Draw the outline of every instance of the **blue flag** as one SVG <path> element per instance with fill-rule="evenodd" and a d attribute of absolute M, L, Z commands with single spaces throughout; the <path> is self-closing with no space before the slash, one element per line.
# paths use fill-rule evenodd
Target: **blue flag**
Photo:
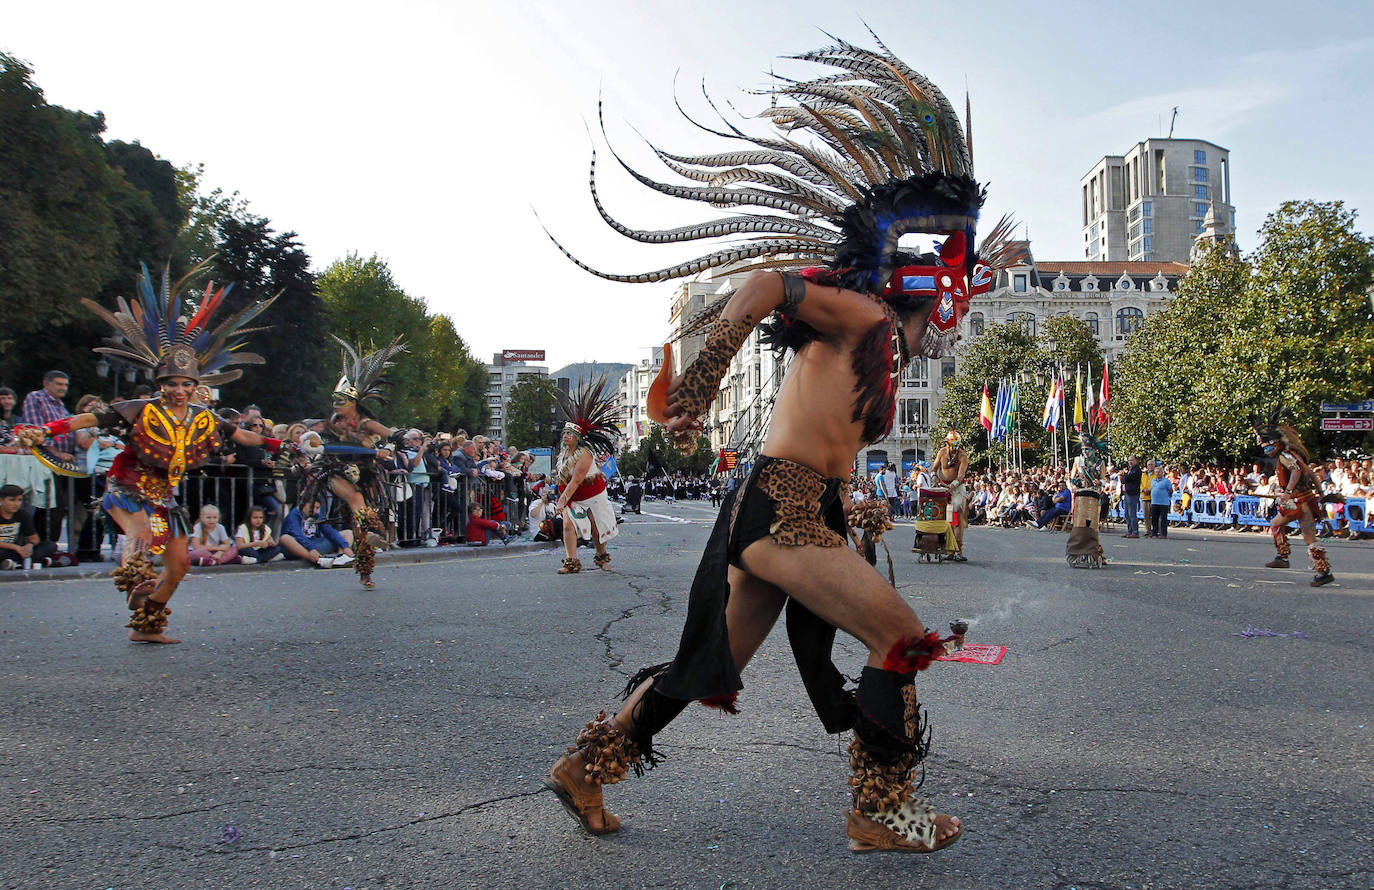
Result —
<path fill-rule="evenodd" d="M 618 467 L 613 455 L 609 455 L 601 466 L 601 470 L 605 478 L 608 480 L 613 477 L 618 473 Z"/>

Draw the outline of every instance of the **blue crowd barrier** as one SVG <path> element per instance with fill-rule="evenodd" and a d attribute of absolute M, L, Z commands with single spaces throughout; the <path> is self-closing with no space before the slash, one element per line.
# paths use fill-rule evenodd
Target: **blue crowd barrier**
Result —
<path fill-rule="evenodd" d="M 1374 528 L 1369 522 L 1367 516 L 1367 500 L 1363 498 L 1348 498 L 1345 503 L 1345 510 L 1347 526 L 1351 534 L 1369 533 L 1374 532 Z"/>
<path fill-rule="evenodd" d="M 1189 512 L 1183 505 L 1183 497 L 1181 493 L 1176 493 L 1171 497 L 1170 509 L 1166 519 L 1170 522 L 1177 522 L 1188 523 Z"/>
<path fill-rule="evenodd" d="M 1231 519 L 1228 501 L 1224 498 L 1208 495 L 1195 495 L 1190 504 L 1191 521 L 1197 525 L 1222 526 L 1231 524 Z"/>

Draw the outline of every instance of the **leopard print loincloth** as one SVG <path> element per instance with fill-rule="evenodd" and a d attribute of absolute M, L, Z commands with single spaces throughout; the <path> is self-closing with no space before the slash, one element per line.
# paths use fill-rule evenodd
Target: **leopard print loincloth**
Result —
<path fill-rule="evenodd" d="M 786 546 L 844 547 L 846 541 L 826 525 L 822 513 L 822 496 L 826 490 L 827 479 L 818 472 L 796 462 L 780 459 L 770 459 L 747 484 L 755 486 L 769 499 L 773 508 L 773 518 L 769 526 L 769 535 L 774 542 Z M 732 510 L 731 529 L 735 528 L 740 506 L 746 499 L 743 492 L 736 499 Z"/>

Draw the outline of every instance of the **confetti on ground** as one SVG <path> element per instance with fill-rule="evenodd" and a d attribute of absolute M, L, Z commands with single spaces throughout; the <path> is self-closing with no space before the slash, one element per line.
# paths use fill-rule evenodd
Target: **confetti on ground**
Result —
<path fill-rule="evenodd" d="M 1247 626 L 1244 631 L 1231 634 L 1235 636 L 1248 638 L 1259 637 L 1292 637 L 1298 639 L 1306 639 L 1310 638 L 1308 634 L 1300 631 L 1295 631 L 1288 633 L 1280 633 L 1266 628 L 1262 629 L 1251 626 Z"/>
<path fill-rule="evenodd" d="M 237 841 L 240 837 L 239 831 L 231 824 L 226 824 L 221 832 L 219 843 L 224 844 L 231 844 Z"/>

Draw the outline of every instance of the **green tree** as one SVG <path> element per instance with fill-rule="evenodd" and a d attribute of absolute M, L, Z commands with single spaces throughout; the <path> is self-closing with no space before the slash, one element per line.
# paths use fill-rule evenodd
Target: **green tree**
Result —
<path fill-rule="evenodd" d="M 184 217 L 175 200 L 175 172 L 139 144 L 103 143 L 104 118 L 47 104 L 27 65 L 0 52 L 0 248 L 0 293 L 4 299 L 5 326 L 0 333 L 0 378 L 22 386 L 35 385 L 45 370 L 56 367 L 70 373 L 73 393 L 102 390 L 94 370 L 97 357 L 88 350 L 107 332 L 78 302 L 82 296 L 110 305 L 116 294 L 130 292 L 141 259 L 156 267 L 169 253 L 172 236 Z"/>
<path fill-rule="evenodd" d="M 1069 368 L 1092 368 L 1100 371 L 1103 364 L 1104 354 L 1097 337 L 1083 320 L 1071 314 L 1064 313 L 1047 318 L 1040 327 L 1037 336 L 1038 349 L 1045 365 Z"/>
<path fill-rule="evenodd" d="M 1320 402 L 1359 400 L 1374 392 L 1374 346 L 1367 290 L 1374 279 L 1374 241 L 1354 230 L 1356 214 L 1337 202 L 1286 202 L 1265 220 L 1256 251 L 1243 261 L 1213 248 L 1192 265 L 1170 307 L 1148 320 L 1131 341 L 1119 364 L 1114 398 L 1118 443 L 1172 461 L 1236 461 L 1254 448 L 1249 414 L 1265 414 L 1282 399 L 1286 416 L 1317 453 L 1370 446 L 1372 439 L 1319 432 Z"/>
<path fill-rule="evenodd" d="M 1045 391 L 1034 375 L 1047 375 L 1052 362 L 1039 347 L 1034 336 L 1021 324 L 1009 323 L 988 326 L 982 334 L 963 345 L 956 354 L 957 373 L 946 385 L 937 419 L 936 430 L 957 429 L 970 453 L 970 460 L 976 463 L 1005 460 L 1009 454 L 1006 440 L 995 440 L 989 445 L 979 418 L 983 385 L 988 385 L 991 399 L 996 400 L 998 381 L 1019 381 L 1018 420 L 1020 441 L 1047 444 L 1048 438 L 1040 423 Z"/>
<path fill-rule="evenodd" d="M 507 444 L 514 444 L 522 448 L 552 446 L 558 434 L 557 388 L 553 381 L 546 377 L 531 375 L 519 381 L 511 388 L 506 406 L 505 429 Z"/>
<path fill-rule="evenodd" d="M 361 351 L 380 347 L 401 335 L 408 349 L 387 373 L 392 385 L 382 422 L 390 426 L 414 426 L 431 429 L 438 423 L 438 411 L 434 410 L 428 356 L 430 352 L 430 327 L 425 302 L 409 295 L 397 285 L 387 264 L 375 255 L 365 259 L 354 253 L 332 263 L 316 279 L 317 288 L 326 308 L 328 331 Z"/>
<path fill-rule="evenodd" d="M 430 337 L 426 362 L 432 370 L 431 403 L 427 412 L 435 418 L 432 430 L 453 430 L 464 410 L 465 385 L 473 375 L 485 386 L 486 382 L 485 369 L 473 359 L 466 343 L 458 334 L 450 318 L 445 315 L 436 315 L 429 318 Z"/>
<path fill-rule="evenodd" d="M 1157 457 L 1169 461 L 1197 459 L 1200 455 L 1224 453 L 1222 429 L 1227 419 L 1207 413 L 1215 409 L 1208 394 L 1218 345 L 1231 335 L 1231 318 L 1243 298 L 1250 275 L 1250 264 L 1219 247 L 1204 251 L 1180 282 L 1176 296 L 1164 310 L 1150 316 L 1130 338 L 1113 374 L 1111 439 L 1118 452 Z M 1226 408 L 1222 415 L 1235 415 L 1235 408 Z"/>
<path fill-rule="evenodd" d="M 272 420 L 283 421 L 322 416 L 328 411 L 328 388 L 338 377 L 335 345 L 325 337 L 324 305 L 315 291 L 315 279 L 309 269 L 310 260 L 292 231 L 276 235 L 266 218 L 238 213 L 218 220 L 218 232 L 211 274 L 217 285 L 234 284 L 220 311 L 221 318 L 258 301 L 277 296 L 275 303 L 259 319 L 263 329 L 250 336 L 250 348 L 265 358 L 264 366 L 246 368 L 243 377 L 222 387 L 221 402 L 238 408 L 257 402 Z"/>

